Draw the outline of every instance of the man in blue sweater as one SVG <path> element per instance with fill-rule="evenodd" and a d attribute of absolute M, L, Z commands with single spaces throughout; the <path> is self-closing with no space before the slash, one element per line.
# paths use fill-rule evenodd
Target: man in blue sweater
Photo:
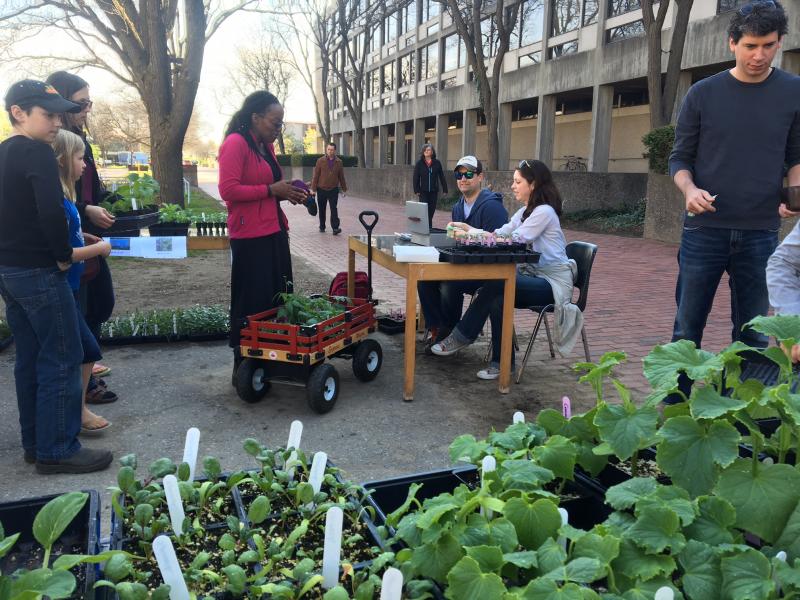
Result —
<path fill-rule="evenodd" d="M 452 221 L 465 223 L 475 228 L 487 231 L 493 231 L 508 222 L 508 214 L 502 202 L 502 195 L 487 189 L 482 189 L 483 178 L 482 164 L 475 156 L 464 156 L 459 160 L 455 169 L 455 177 L 462 196 L 452 209 Z M 445 339 L 460 319 L 463 305 L 463 294 L 473 294 L 484 282 L 473 281 L 434 281 L 418 283 L 418 292 L 422 309 L 426 324 L 431 333 L 431 344 Z"/>
<path fill-rule="evenodd" d="M 677 310 L 672 340 L 689 339 L 700 347 L 704 328 L 723 272 L 729 275 L 731 295 L 732 338 L 757 347 L 766 346 L 767 340 L 755 331 L 741 329 L 753 317 L 766 314 L 769 307 L 765 273 L 767 261 L 777 246 L 780 218 L 793 215 L 780 202 L 785 167 L 788 171 L 788 185 L 800 185 L 800 78 L 771 66 L 787 29 L 787 18 L 781 5 L 773 0 L 759 0 L 743 6 L 734 13 L 728 29 L 730 47 L 736 59 L 735 67 L 700 81 L 691 87 L 685 99 L 677 122 L 675 143 L 669 162 L 671 176 L 685 197 L 686 212 L 679 254 L 679 272 L 676 289 Z M 688 396 L 691 382 L 684 378 L 680 390 Z"/>

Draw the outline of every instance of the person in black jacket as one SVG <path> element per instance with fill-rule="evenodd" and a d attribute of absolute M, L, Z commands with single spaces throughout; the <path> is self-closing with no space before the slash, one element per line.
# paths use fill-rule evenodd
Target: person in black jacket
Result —
<path fill-rule="evenodd" d="M 86 131 L 87 118 L 93 104 L 90 98 L 89 85 L 83 78 L 65 71 L 57 71 L 48 76 L 46 82 L 53 86 L 60 95 L 81 107 L 80 112 L 62 115 L 63 127 L 82 137 L 85 143 L 84 160 L 86 167 L 81 178 L 76 184 L 76 203 L 81 219 L 83 230 L 102 238 L 115 221 L 113 215 L 99 205 L 108 194 L 101 184 L 98 172 Z M 99 271 L 90 281 L 82 281 L 79 295 L 85 319 L 94 336 L 99 340 L 102 323 L 110 319 L 115 303 L 112 277 L 106 259 L 99 256 Z M 103 404 L 117 401 L 117 395 L 106 388 L 105 383 L 100 377 L 111 370 L 97 362 L 90 380 L 87 395 L 87 404 Z"/>
<path fill-rule="evenodd" d="M 427 143 L 422 146 L 420 157 L 415 166 L 413 176 L 413 188 L 420 201 L 428 204 L 429 227 L 432 227 L 432 220 L 436 207 L 439 194 L 439 181 L 441 184 L 443 193 L 447 194 L 448 190 L 441 163 L 436 157 L 435 151 L 432 145 Z"/>

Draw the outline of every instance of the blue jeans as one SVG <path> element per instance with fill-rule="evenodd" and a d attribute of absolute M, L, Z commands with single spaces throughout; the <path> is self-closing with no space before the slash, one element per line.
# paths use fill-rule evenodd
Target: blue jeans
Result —
<path fill-rule="evenodd" d="M 728 272 L 731 298 L 732 341 L 740 341 L 755 347 L 767 347 L 768 338 L 750 329 L 742 331 L 742 326 L 758 315 L 766 315 L 769 308 L 766 274 L 767 260 L 778 245 L 778 232 L 769 230 L 742 230 L 701 227 L 684 227 L 679 253 L 679 273 L 676 288 L 677 311 L 674 326 L 672 341 L 683 339 L 694 341 L 697 347 L 701 347 L 703 331 L 723 272 Z"/>
<path fill-rule="evenodd" d="M 432 328 L 452 330 L 459 321 L 462 311 L 464 294 L 473 294 L 486 282 L 480 281 L 424 281 L 418 283 L 418 295 L 426 326 Z"/>
<path fill-rule="evenodd" d="M 499 366 L 502 325 L 504 281 L 500 280 L 484 282 L 477 296 L 464 315 L 454 331 L 461 341 L 473 343 L 483 326 L 488 315 L 491 323 L 492 347 L 492 355 L 491 362 L 492 366 Z M 525 308 L 531 306 L 545 306 L 554 302 L 551 284 L 543 278 L 518 273 L 516 279 L 515 308 Z M 512 365 L 515 358 L 512 353 Z"/>
<path fill-rule="evenodd" d="M 83 352 L 80 339 L 75 301 L 64 272 L 56 268 L 28 268 L 0 266 L 0 292 L 6 304 L 6 316 L 16 344 L 15 381 L 23 447 L 26 453 L 35 453 L 40 460 L 56 460 L 69 457 L 81 449 L 77 438 L 81 424 L 82 389 L 80 368 Z"/>
<path fill-rule="evenodd" d="M 99 345 L 95 336 L 89 327 L 82 313 L 77 291 L 73 290 L 81 344 L 83 351 L 82 364 L 86 364 L 98 362 L 102 359 L 102 354 Z"/>

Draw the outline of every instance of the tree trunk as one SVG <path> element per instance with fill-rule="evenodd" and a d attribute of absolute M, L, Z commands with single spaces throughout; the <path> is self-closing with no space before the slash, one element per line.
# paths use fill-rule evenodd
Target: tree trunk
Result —
<path fill-rule="evenodd" d="M 174 137 L 165 129 L 151 129 L 152 146 L 151 151 L 151 160 L 153 168 L 153 175 L 160 185 L 160 199 L 162 203 L 168 203 L 184 205 L 182 158 L 181 148 Z"/>
<path fill-rule="evenodd" d="M 677 10 L 675 21 L 673 25 L 670 46 L 670 52 L 662 97 L 662 119 L 666 125 L 671 122 L 673 109 L 675 105 L 681 70 L 681 66 L 690 15 L 692 8 L 693 0 L 676 0 Z"/>
<path fill-rule="evenodd" d="M 653 25 L 648 29 L 647 34 L 648 55 L 647 62 L 647 82 L 649 102 L 650 122 L 651 130 L 667 124 L 668 120 L 664 122 L 663 115 L 664 111 L 662 107 L 662 85 L 661 62 L 662 45 L 661 44 L 661 26 Z"/>
<path fill-rule="evenodd" d="M 357 123 L 354 121 L 353 143 L 354 149 L 354 153 L 358 160 L 358 166 L 363 168 L 366 167 L 366 159 L 364 137 L 364 131 L 361 118 L 359 118 Z"/>
<path fill-rule="evenodd" d="M 285 144 L 283 134 L 283 132 L 279 132 L 277 139 L 279 148 L 281 154 L 286 154 L 285 148 Z"/>

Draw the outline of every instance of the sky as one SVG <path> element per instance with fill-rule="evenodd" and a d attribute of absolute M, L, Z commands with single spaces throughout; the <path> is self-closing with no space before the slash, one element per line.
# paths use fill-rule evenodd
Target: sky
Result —
<path fill-rule="evenodd" d="M 196 99 L 195 110 L 199 112 L 201 123 L 201 134 L 203 138 L 219 141 L 228 119 L 237 108 L 241 99 L 229 83 L 230 75 L 236 64 L 236 47 L 246 45 L 247 40 L 257 40 L 263 30 L 261 20 L 267 16 L 240 13 L 230 17 L 206 45 L 201 80 Z M 298 75 L 289 92 L 285 106 L 285 121 L 315 123 L 313 96 Z M 27 77 L 42 78 L 50 71 L 64 66 L 51 61 L 36 61 L 32 59 L 26 59 L 12 66 L 7 63 L 0 67 L 0 89 L 3 95 L 13 82 Z M 47 56 L 64 54 L 63 48 L 71 42 L 57 31 L 48 31 L 46 35 L 40 36 L 17 47 L 17 53 Z M 76 71 L 89 82 L 93 99 L 98 100 L 118 94 L 122 86 L 121 82 L 113 76 L 97 69 L 92 68 Z"/>

